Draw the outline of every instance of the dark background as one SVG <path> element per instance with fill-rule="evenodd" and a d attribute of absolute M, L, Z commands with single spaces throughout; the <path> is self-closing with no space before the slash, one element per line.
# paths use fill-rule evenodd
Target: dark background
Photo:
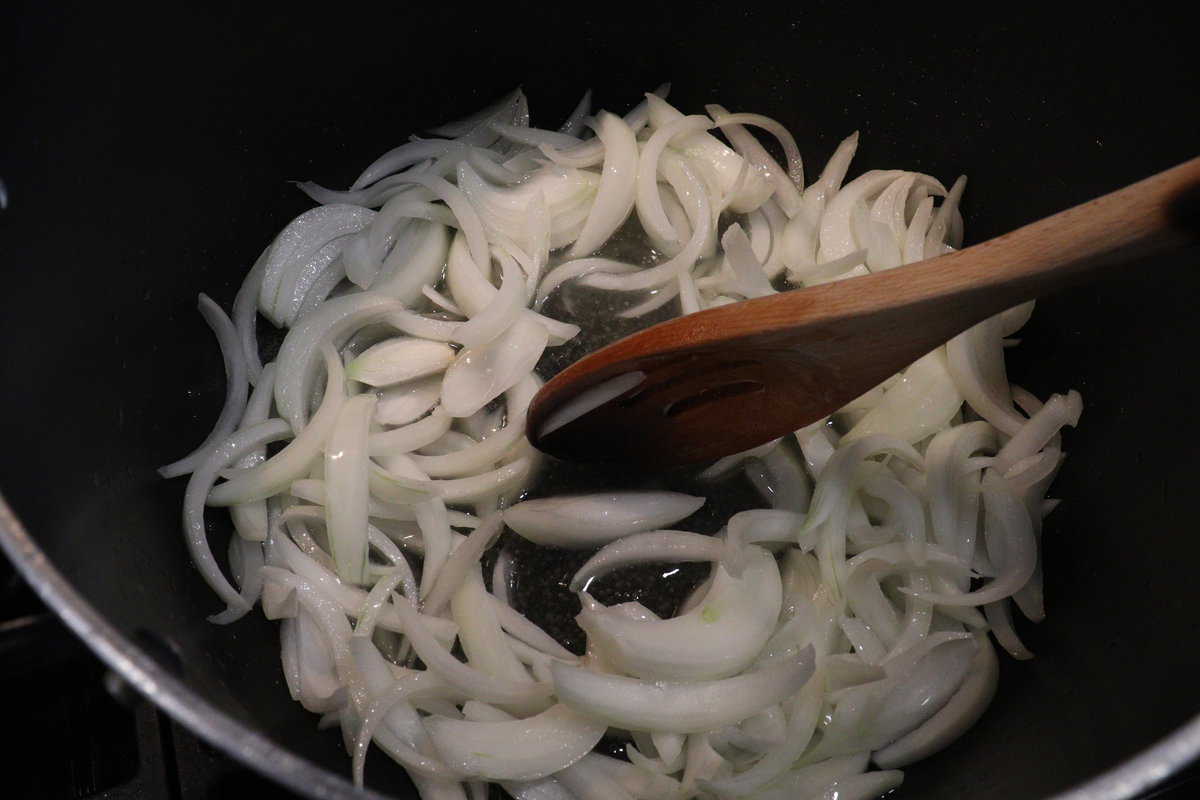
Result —
<path fill-rule="evenodd" d="M 976 242 L 1182 161 L 1198 150 L 1197 77 L 1192 27 L 1157 9 L 1092 6 L 1083 14 L 1017 13 L 981 24 L 932 7 L 908 7 L 894 19 L 863 5 L 812 3 L 773 8 L 708 3 L 541 7 L 516 5 L 485 11 L 452 4 L 272 8 L 255 4 L 155 5 L 15 3 L 0 13 L 0 175 L 8 186 L 9 208 L 0 215 L 0 332 L 3 336 L 0 487 L 52 560 L 119 629 L 176 662 L 186 682 L 231 713 L 342 775 L 349 771 L 335 735 L 314 733 L 315 719 L 288 700 L 279 676 L 273 626 L 256 616 L 224 630 L 202 622 L 217 605 L 189 566 L 177 525 L 182 485 L 157 481 L 151 469 L 184 453 L 206 434 L 223 395 L 219 355 L 193 308 L 201 289 L 228 308 L 242 275 L 270 237 L 309 202 L 285 181 L 310 178 L 336 187 L 347 184 L 367 162 L 417 129 L 468 113 L 519 84 L 530 95 L 535 121 L 553 128 L 589 85 L 599 106 L 623 110 L 664 79 L 674 81 L 671 102 L 691 112 L 712 101 L 777 117 L 794 132 L 813 176 L 841 138 L 858 128 L 863 140 L 852 171 L 892 166 L 971 179 L 964 204 L 968 242 Z M 909 771 L 902 797 L 1041 797 L 1071 785 L 1140 750 L 1194 714 L 1199 705 L 1193 483 L 1200 455 L 1190 421 L 1196 407 L 1195 311 L 1200 289 L 1193 251 L 1127 268 L 1110 280 L 1045 300 L 1010 362 L 1013 379 L 1041 395 L 1078 387 L 1086 400 L 1081 432 L 1066 441 L 1071 456 L 1053 493 L 1067 500 L 1048 521 L 1045 552 L 1049 619 L 1026 636 L 1038 659 L 1022 665 L 1005 659 L 1000 698 L 979 725 L 943 755 Z M 48 700 L 71 679 L 39 668 L 30 679 L 30 715 L 49 719 Z M 27 755 L 47 781 L 65 774 L 52 746 L 36 746 Z M 381 790 L 404 784 L 378 757 L 368 773 Z M 29 797 L 77 796 L 32 782 Z"/>

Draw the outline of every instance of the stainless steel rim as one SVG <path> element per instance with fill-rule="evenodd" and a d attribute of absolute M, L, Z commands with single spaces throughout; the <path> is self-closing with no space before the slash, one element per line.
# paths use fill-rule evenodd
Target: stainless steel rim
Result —
<path fill-rule="evenodd" d="M 343 798 L 373 798 L 385 800 L 385 795 L 355 789 L 350 782 L 294 754 L 232 718 L 162 668 L 108 622 L 69 584 L 50 562 L 0 495 L 0 545 L 37 594 L 102 660 L 141 693 L 198 736 L 250 768 L 264 774 L 301 795 L 319 800 L 339 800 Z M 1136 756 L 1074 788 L 1055 796 L 1052 800 L 1129 800 L 1162 782 L 1200 756 L 1200 715 Z"/>
<path fill-rule="evenodd" d="M 17 569 L 32 586 L 42 600 L 111 668 L 140 693 L 198 736 L 248 767 L 271 778 L 300 795 L 319 800 L 341 800 L 345 798 L 372 798 L 384 800 L 386 796 L 370 791 L 356 790 L 349 781 L 281 747 L 260 733 L 233 719 L 161 667 L 107 621 L 68 582 L 50 562 L 0 495 L 0 544 Z"/>

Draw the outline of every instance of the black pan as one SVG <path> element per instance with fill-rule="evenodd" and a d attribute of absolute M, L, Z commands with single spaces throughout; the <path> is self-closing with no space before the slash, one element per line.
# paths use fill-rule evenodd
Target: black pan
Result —
<path fill-rule="evenodd" d="M 794 4 L 757 13 L 745 4 L 644 4 L 630 11 L 602 4 L 478 11 L 453 3 L 267 10 L 252 2 L 130 12 L 108 4 L 16 4 L 0 54 L 0 170 L 10 203 L 0 217 L 0 319 L 3 335 L 0 485 L 15 515 L 0 514 L 0 541 L 49 603 L 113 668 L 200 735 L 304 795 L 336 798 L 350 793 L 341 742 L 289 699 L 281 680 L 274 626 L 255 614 L 226 629 L 203 621 L 218 606 L 189 563 L 178 526 L 182 485 L 159 481 L 152 469 L 188 451 L 207 432 L 223 394 L 219 354 L 193 307 L 201 289 L 228 307 L 241 276 L 269 238 L 309 202 L 286 181 L 307 178 L 344 186 L 362 165 L 415 130 L 466 113 L 521 83 L 540 121 L 555 122 L 590 85 L 600 104 L 623 110 L 662 80 L 674 80 L 673 103 L 692 111 L 711 101 L 775 116 L 794 131 L 812 170 L 856 127 L 864 136 L 855 169 L 903 166 L 949 179 L 970 173 L 965 211 L 969 241 L 981 240 L 1172 165 L 1200 150 L 1194 45 L 1189 26 L 1148 10 L 1097 11 L 1059 20 L 1021 16 L 979 28 L 962 16 L 908 3 L 906 20 L 879 18 L 864 4 Z M 1013 379 L 1041 395 L 1077 386 L 1087 407 L 1054 494 L 1067 500 L 1049 519 L 1044 543 L 1049 620 L 1023 632 L 1038 658 L 1020 665 L 1005 658 L 999 698 L 983 720 L 950 750 L 910 770 L 898 798 L 1131 797 L 1173 774 L 1200 752 L 1195 564 L 1200 556 L 1193 512 L 1200 453 L 1191 423 L 1199 387 L 1194 362 L 1200 279 L 1193 251 L 1139 265 L 1114 279 L 1044 301 L 1010 362 Z M 379 792 L 412 796 L 402 773 L 377 756 L 368 773 Z"/>

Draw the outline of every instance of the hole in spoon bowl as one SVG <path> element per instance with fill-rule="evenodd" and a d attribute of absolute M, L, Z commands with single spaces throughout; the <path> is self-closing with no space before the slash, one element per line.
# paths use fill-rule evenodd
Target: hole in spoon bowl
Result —
<path fill-rule="evenodd" d="M 667 417 L 674 417 L 700 407 L 732 398 L 765 391 L 765 387 L 763 383 L 753 380 L 742 380 L 716 387 L 707 388 L 696 394 L 677 401 L 670 404 L 663 409 L 663 415 Z"/>

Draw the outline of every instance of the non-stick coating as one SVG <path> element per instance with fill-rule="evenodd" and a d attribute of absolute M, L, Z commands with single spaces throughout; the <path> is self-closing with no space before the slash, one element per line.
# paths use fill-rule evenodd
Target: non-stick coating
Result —
<path fill-rule="evenodd" d="M 315 720 L 289 699 L 280 677 L 275 629 L 256 614 L 227 629 L 203 621 L 218 605 L 188 562 L 179 528 L 181 482 L 160 482 L 152 471 L 203 439 L 220 405 L 223 383 L 219 354 L 193 306 L 201 290 L 228 307 L 241 276 L 276 230 L 310 203 L 286 181 L 309 178 L 345 186 L 365 163 L 422 127 L 469 112 L 520 83 L 530 96 L 536 120 L 552 127 L 588 86 L 600 105 L 623 110 L 660 81 L 673 80 L 672 101 L 692 112 L 711 102 L 773 115 L 794 130 L 811 172 L 855 128 L 863 139 L 854 169 L 897 167 L 971 178 L 964 206 L 969 242 L 980 240 L 1195 156 L 1199 137 L 1194 43 L 1184 22 L 1133 9 L 1052 20 L 1019 16 L 977 29 L 962 17 L 908 4 L 906 22 L 875 16 L 868 4 L 793 4 L 759 13 L 746 4 L 559 4 L 481 12 L 464 3 L 342 4 L 268 11 L 251 2 L 123 12 L 117 4 L 28 4 L 15 9 L 16 25 L 0 49 L 0 175 L 8 186 L 9 208 L 0 214 L 0 329 L 3 333 L 0 487 L 53 563 L 118 630 L 180 668 L 185 681 L 229 714 L 320 765 L 343 775 L 349 765 L 335 733 L 316 733 Z M 1070 787 L 1150 745 L 1200 710 L 1197 658 L 1195 491 L 1200 455 L 1191 422 L 1197 400 L 1195 311 L 1200 292 L 1194 252 L 1134 267 L 1115 280 L 1045 300 L 1010 360 L 1013 379 L 1040 395 L 1077 387 L 1086 401 L 1081 430 L 1066 440 L 1070 456 L 1052 494 L 1065 499 L 1045 531 L 1048 621 L 1022 630 L 1038 658 L 1018 665 L 1005 657 L 1000 697 L 977 727 L 945 753 L 911 770 L 899 797 L 1038 798 Z M 372 785 L 407 797 L 401 773 L 376 756 L 368 768 Z"/>

